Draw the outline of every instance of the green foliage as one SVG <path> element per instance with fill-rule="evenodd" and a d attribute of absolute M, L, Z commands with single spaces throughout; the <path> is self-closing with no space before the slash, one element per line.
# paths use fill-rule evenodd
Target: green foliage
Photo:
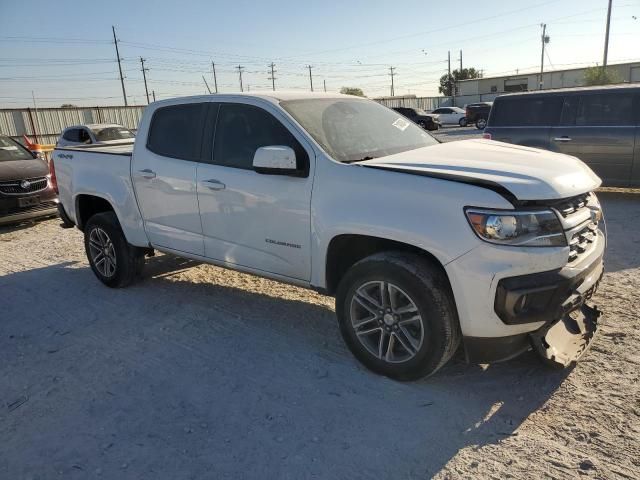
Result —
<path fill-rule="evenodd" d="M 591 67 L 586 69 L 584 75 L 584 82 L 587 86 L 611 84 L 614 83 L 621 83 L 622 79 L 616 70 L 595 66 L 597 67 Z"/>
<path fill-rule="evenodd" d="M 481 72 L 472 67 L 470 68 L 464 68 L 461 70 L 454 70 L 451 75 L 445 74 L 440 78 L 439 92 L 446 96 L 451 96 L 453 87 L 455 89 L 455 82 L 459 80 L 473 79 L 482 77 Z"/>
<path fill-rule="evenodd" d="M 353 87 L 342 87 L 340 91 L 341 94 L 344 94 L 358 96 L 363 97 L 365 96 L 362 89 L 361 88 Z"/>

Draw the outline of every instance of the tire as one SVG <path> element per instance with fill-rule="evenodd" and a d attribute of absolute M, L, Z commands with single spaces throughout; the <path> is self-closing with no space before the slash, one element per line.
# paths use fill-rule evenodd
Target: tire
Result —
<path fill-rule="evenodd" d="M 130 285 L 141 272 L 144 264 L 144 250 L 128 244 L 114 212 L 104 212 L 93 215 L 87 222 L 84 228 L 85 251 L 91 268 L 100 281 L 111 288 L 120 288 Z"/>
<path fill-rule="evenodd" d="M 427 124 L 423 121 L 419 121 L 418 123 L 418 127 L 419 126 L 424 129 L 426 130 L 427 128 Z"/>
<path fill-rule="evenodd" d="M 458 121 L 460 127 L 466 127 L 467 125 L 467 119 L 464 117 L 460 119 L 459 122 Z"/>
<path fill-rule="evenodd" d="M 437 266 L 422 256 L 400 252 L 382 252 L 368 257 L 358 262 L 349 269 L 339 284 L 336 297 L 336 311 L 341 333 L 347 345 L 356 358 L 372 371 L 402 381 L 414 380 L 433 374 L 451 358 L 459 346 L 461 337 L 456 308 L 446 274 Z M 385 285 L 384 292 L 390 292 L 386 302 L 381 296 L 380 284 Z M 395 309 L 389 309 L 395 302 Z"/>
<path fill-rule="evenodd" d="M 485 128 L 488 120 L 480 118 L 482 119 L 477 120 L 476 124 L 476 128 L 481 130 Z"/>

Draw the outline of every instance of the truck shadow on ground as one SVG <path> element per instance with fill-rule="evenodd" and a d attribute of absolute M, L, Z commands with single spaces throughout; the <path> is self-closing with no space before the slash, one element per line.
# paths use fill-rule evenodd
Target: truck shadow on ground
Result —
<path fill-rule="evenodd" d="M 312 297 L 280 283 L 258 292 L 225 282 L 223 273 L 208 265 L 185 273 L 198 263 L 169 256 L 149 258 L 143 281 L 128 289 L 112 290 L 100 285 L 86 265 L 63 264 L 1 276 L 0 403 L 10 406 L 19 398 L 29 399 L 18 408 L 0 410 L 0 442 L 5 446 L 6 478 L 30 476 L 80 478 L 99 469 L 106 478 L 324 478 L 427 478 L 438 472 L 460 449 L 496 443 L 517 433 L 518 426 L 553 394 L 569 372 L 547 370 L 531 355 L 488 367 L 466 366 L 458 357 L 432 378 L 403 384 L 370 373 L 358 364 L 341 341 L 331 305 L 325 297 Z M 217 283 L 211 283 L 210 269 L 216 272 Z M 33 302 L 33 292 L 39 292 L 39 302 Z"/>

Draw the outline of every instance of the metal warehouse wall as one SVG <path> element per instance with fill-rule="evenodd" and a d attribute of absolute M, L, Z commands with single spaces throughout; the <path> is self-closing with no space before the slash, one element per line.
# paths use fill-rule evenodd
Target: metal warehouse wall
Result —
<path fill-rule="evenodd" d="M 105 107 L 61 108 L 40 108 L 36 110 L 31 108 L 21 109 L 0 109 L 0 133 L 21 140 L 23 135 L 27 135 L 31 139 L 43 144 L 55 143 L 63 129 L 76 124 L 99 123 L 116 123 L 136 131 L 144 109 L 142 106 L 133 106 L 127 107 L 119 106 Z"/>

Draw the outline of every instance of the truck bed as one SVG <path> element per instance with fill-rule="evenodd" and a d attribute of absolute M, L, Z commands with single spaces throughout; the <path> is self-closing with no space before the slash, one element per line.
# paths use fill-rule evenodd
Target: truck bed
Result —
<path fill-rule="evenodd" d="M 79 152 L 111 154 L 120 155 L 126 155 L 131 156 L 134 148 L 134 142 L 129 143 L 109 145 L 92 145 L 69 147 L 56 147 L 56 151 L 70 151 Z"/>

